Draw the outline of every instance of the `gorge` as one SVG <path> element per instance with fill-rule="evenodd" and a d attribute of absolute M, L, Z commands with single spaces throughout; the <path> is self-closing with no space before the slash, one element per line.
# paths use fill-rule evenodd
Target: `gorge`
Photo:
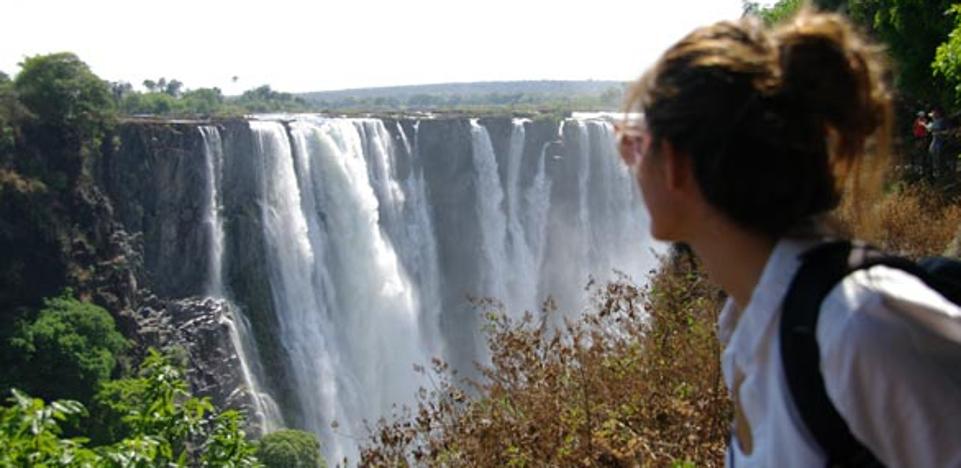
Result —
<path fill-rule="evenodd" d="M 97 164 L 95 175 L 140 260 L 134 272 L 138 286 L 152 292 L 136 313 L 140 335 L 175 334 L 155 341 L 186 343 L 192 384 L 218 404 L 248 408 L 259 432 L 283 426 L 304 428 L 320 435 L 328 459 L 355 458 L 357 441 L 366 435 L 364 422 L 390 415 L 396 405 L 409 404 L 424 381 L 412 368 L 439 357 L 466 376 L 485 359 L 484 317 L 470 298 L 494 298 L 512 318 L 537 309 L 548 295 L 556 301 L 559 317 L 576 315 L 589 303 L 588 279 L 603 281 L 620 272 L 640 282 L 657 263 L 638 190 L 617 155 L 610 121 L 590 116 L 556 119 L 438 117 L 336 118 L 313 115 L 260 115 L 224 121 L 126 121 L 116 129 L 120 144 Z"/>

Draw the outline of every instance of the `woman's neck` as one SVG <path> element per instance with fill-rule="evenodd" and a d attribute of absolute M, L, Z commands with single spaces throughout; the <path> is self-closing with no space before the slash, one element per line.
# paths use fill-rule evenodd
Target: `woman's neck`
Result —
<path fill-rule="evenodd" d="M 766 236 L 751 232 L 737 226 L 725 219 L 715 219 L 705 223 L 707 228 L 696 234 L 689 244 L 701 260 L 710 278 L 721 286 L 724 291 L 728 293 L 740 310 L 747 306 L 775 245 L 775 240 Z"/>

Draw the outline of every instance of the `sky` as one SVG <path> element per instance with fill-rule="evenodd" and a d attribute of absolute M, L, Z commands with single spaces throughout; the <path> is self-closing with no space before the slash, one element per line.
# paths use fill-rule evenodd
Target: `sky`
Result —
<path fill-rule="evenodd" d="M 212 0 L 166 0 L 148 3 L 137 0 L 13 0 L 4 4 L 0 25 L 0 70 L 14 77 L 24 56 L 64 51 L 74 52 L 105 80 L 130 82 L 139 87 L 144 79 L 176 78 L 188 89 L 217 86 L 230 95 L 264 84 L 281 91 L 296 92 L 451 82 L 554 79 L 561 80 L 632 80 L 641 74 L 663 50 L 696 26 L 741 16 L 741 0 L 577 0 L 473 0 L 313 0 L 228 1 Z"/>

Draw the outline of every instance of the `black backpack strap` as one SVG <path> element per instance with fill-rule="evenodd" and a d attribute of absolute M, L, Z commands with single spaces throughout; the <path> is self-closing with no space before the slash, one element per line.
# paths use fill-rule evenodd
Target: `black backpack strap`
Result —
<path fill-rule="evenodd" d="M 883 466 L 870 451 L 854 437 L 848 426 L 828 397 L 820 369 L 820 356 L 816 337 L 817 323 L 822 303 L 831 290 L 845 277 L 853 271 L 878 264 L 887 264 L 901 269 L 900 259 L 883 255 L 861 244 L 853 244 L 847 241 L 825 243 L 802 255 L 802 265 L 794 278 L 783 303 L 780 330 L 782 361 L 787 383 L 798 411 L 807 428 L 828 457 L 828 466 Z M 905 260 L 906 267 L 915 270 L 913 262 Z"/>

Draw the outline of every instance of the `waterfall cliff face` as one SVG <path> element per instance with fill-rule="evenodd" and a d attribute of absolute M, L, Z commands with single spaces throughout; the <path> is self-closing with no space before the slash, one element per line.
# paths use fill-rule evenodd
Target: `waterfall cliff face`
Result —
<path fill-rule="evenodd" d="M 297 426 L 320 434 L 328 457 L 356 457 L 356 436 L 365 434 L 363 422 L 390 415 L 395 404 L 410 403 L 422 381 L 412 367 L 438 357 L 467 373 L 486 359 L 482 321 L 468 297 L 493 297 L 513 316 L 536 308 L 550 294 L 564 313 L 577 314 L 586 303 L 584 287 L 590 277 L 603 281 L 619 271 L 639 280 L 655 265 L 639 193 L 617 156 L 610 123 L 600 120 L 533 121 L 520 119 L 340 119 L 304 115 L 257 118 L 196 127 L 198 138 L 158 146 L 156 138 L 138 140 L 151 148 L 127 147 L 136 154 L 150 153 L 146 161 L 120 154 L 118 167 L 105 177 L 122 222 L 130 230 L 143 233 L 144 282 L 164 297 L 209 296 L 225 303 L 225 320 L 239 365 L 235 381 L 243 384 L 262 427 Z"/>

